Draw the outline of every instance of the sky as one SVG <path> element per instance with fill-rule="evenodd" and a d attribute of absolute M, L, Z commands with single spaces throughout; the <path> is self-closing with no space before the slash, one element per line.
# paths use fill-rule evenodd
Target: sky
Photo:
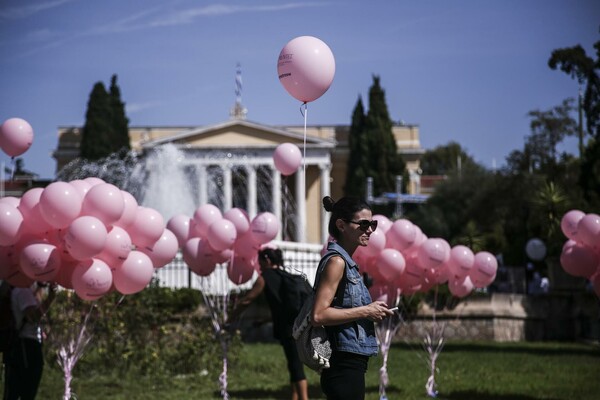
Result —
<path fill-rule="evenodd" d="M 422 147 L 429 150 L 455 140 L 478 162 L 489 168 L 503 166 L 510 151 L 522 149 L 529 131 L 529 110 L 547 111 L 578 93 L 578 83 L 562 72 L 549 69 L 547 62 L 553 50 L 581 44 L 594 59 L 593 43 L 600 40 L 600 2 L 596 0 L 434 0 L 310 1 L 280 0 L 196 1 L 192 0 L 98 1 L 70 0 L 0 0 L 0 122 L 15 117 L 27 120 L 34 129 L 34 143 L 22 157 L 25 168 L 45 178 L 54 178 L 55 162 L 51 155 L 57 144 L 58 126 L 83 125 L 90 92 L 95 83 L 101 81 L 108 87 L 112 74 L 116 75 L 131 126 L 196 126 L 216 124 L 229 120 L 229 111 L 235 102 L 235 65 L 242 64 L 242 103 L 248 110 L 247 120 L 268 125 L 303 125 L 300 102 L 287 93 L 277 78 L 277 58 L 284 45 L 297 36 L 315 36 L 327 44 L 335 57 L 336 68 L 333 83 L 323 96 L 308 104 L 307 123 L 311 125 L 350 124 L 352 112 L 360 95 L 368 110 L 368 91 L 375 75 L 380 77 L 391 119 L 419 126 Z M 577 152 L 574 138 L 561 146 L 563 151 Z M 10 157 L 1 152 L 0 162 L 10 165 Z"/>

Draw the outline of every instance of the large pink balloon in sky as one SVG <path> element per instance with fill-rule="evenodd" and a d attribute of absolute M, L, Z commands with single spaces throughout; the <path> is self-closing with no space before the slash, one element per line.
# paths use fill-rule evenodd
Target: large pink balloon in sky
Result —
<path fill-rule="evenodd" d="M 33 130 L 30 124 L 26 121 L 20 118 L 10 118 L 3 123 L 0 127 L 0 148 L 7 154 L 12 157 L 18 156 L 26 152 L 32 144 L 33 140 Z"/>
<path fill-rule="evenodd" d="M 279 80 L 289 94 L 304 103 L 313 101 L 319 98 L 329 89 L 335 74 L 335 60 L 331 49 L 320 39 L 310 36 L 300 36 L 289 41 L 282 49 L 278 58 L 277 68 Z"/>

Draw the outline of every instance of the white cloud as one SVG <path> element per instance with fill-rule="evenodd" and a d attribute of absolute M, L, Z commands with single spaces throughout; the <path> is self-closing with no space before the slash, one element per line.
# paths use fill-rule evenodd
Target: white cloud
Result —
<path fill-rule="evenodd" d="M 53 0 L 44 2 L 38 1 L 32 4 L 19 6 L 10 8 L 0 9 L 0 18 L 11 19 L 18 19 L 25 18 L 42 11 L 53 8 L 57 7 L 73 0 Z"/>

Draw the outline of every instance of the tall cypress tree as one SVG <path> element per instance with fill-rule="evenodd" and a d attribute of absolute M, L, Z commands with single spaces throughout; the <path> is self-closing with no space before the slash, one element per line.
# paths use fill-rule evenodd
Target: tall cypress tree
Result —
<path fill-rule="evenodd" d="M 375 195 L 385 192 L 391 192 L 395 191 L 395 176 L 402 175 L 405 169 L 405 163 L 398 154 L 395 139 L 392 132 L 392 122 L 388 110 L 385 98 L 385 92 L 380 85 L 380 80 L 379 76 L 373 75 L 373 83 L 369 92 L 369 110 L 366 117 L 365 124 L 365 132 L 369 146 L 368 171 L 373 178 L 373 190 Z"/>
<path fill-rule="evenodd" d="M 365 118 L 366 118 L 361 96 L 359 96 L 352 115 L 352 124 L 351 124 L 348 138 L 349 152 L 345 185 L 344 190 L 346 196 L 365 197 L 365 184 L 368 173 L 368 163 L 365 161 L 369 159 L 369 149 L 365 134 Z"/>
<path fill-rule="evenodd" d="M 90 95 L 87 108 L 85 124 L 83 130 L 80 151 L 80 157 L 90 160 L 96 160 L 106 157 L 123 149 L 130 149 L 128 130 L 128 120 L 125 114 L 124 104 L 121 100 L 120 88 L 117 85 L 117 75 L 113 75 L 111 79 L 110 93 L 107 92 L 103 82 L 97 82 L 94 86 Z"/>
<path fill-rule="evenodd" d="M 104 157 L 112 153 L 112 111 L 109 96 L 102 82 L 97 82 L 93 88 L 88 101 L 85 124 L 83 130 L 80 151 L 80 156 L 85 159 L 92 160 L 96 160 Z"/>
<path fill-rule="evenodd" d="M 112 124 L 114 139 L 114 150 L 118 151 L 123 149 L 130 150 L 129 131 L 128 124 L 130 120 L 126 117 L 125 110 L 125 104 L 122 102 L 121 97 L 120 89 L 117 84 L 117 75 L 115 74 L 111 77 L 110 94 L 110 100 L 112 112 Z"/>

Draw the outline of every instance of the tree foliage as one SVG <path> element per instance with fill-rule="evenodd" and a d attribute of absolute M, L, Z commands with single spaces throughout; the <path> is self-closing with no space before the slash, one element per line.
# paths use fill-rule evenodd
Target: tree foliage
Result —
<path fill-rule="evenodd" d="M 596 60 L 591 58 L 580 45 L 554 50 L 548 62 L 549 67 L 554 70 L 558 68 L 578 81 L 580 85 L 585 85 L 582 108 L 585 115 L 587 133 L 592 137 L 583 152 L 580 165 L 579 186 L 582 190 L 584 199 L 596 210 L 600 205 L 600 84 L 600 40 L 594 44 Z"/>
<path fill-rule="evenodd" d="M 353 113 L 349 137 L 349 143 L 350 151 L 348 165 L 347 178 L 344 191 L 348 195 L 355 195 L 364 197 L 367 177 L 373 177 L 373 191 L 375 195 L 385 192 L 395 191 L 396 176 L 402 176 L 405 170 L 405 164 L 398 152 L 392 129 L 393 125 L 388 110 L 385 98 L 385 92 L 381 86 L 379 76 L 373 76 L 373 82 L 369 92 L 369 110 L 365 113 L 361 98 L 359 97 Z"/>
<path fill-rule="evenodd" d="M 365 197 L 365 185 L 366 179 L 369 173 L 368 169 L 369 150 L 368 143 L 365 137 L 365 114 L 361 96 L 359 96 L 352 115 L 352 125 L 351 123 L 348 139 L 349 151 L 349 155 L 345 185 L 344 189 L 346 196 L 353 196 L 363 198 Z"/>
<path fill-rule="evenodd" d="M 121 100 L 120 90 L 117 84 L 117 76 L 113 75 L 111 80 L 110 93 L 106 91 L 105 85 L 101 82 L 97 82 L 94 86 L 90 95 L 87 107 L 86 118 L 83 130 L 80 151 L 80 156 L 85 159 L 90 160 L 96 160 L 106 157 L 123 149 L 130 149 L 128 130 L 128 120 L 125 115 L 124 104 Z"/>

